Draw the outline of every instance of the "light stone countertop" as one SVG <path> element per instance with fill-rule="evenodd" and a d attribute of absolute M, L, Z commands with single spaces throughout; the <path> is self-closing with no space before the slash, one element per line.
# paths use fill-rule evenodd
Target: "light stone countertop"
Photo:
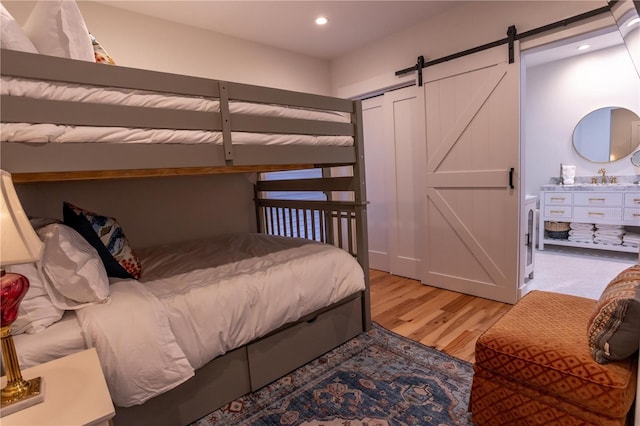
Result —
<path fill-rule="evenodd" d="M 606 192 L 632 191 L 636 191 L 640 192 L 640 184 L 624 183 L 626 184 L 579 184 L 569 185 L 550 184 L 541 186 L 539 191 L 557 191 L 561 192 L 563 191 Z"/>
<path fill-rule="evenodd" d="M 562 185 L 557 177 L 550 178 L 549 183 L 541 186 L 539 191 L 577 191 L 600 192 L 638 191 L 640 191 L 640 175 L 625 175 L 621 176 L 617 176 L 617 183 L 611 184 L 591 183 L 592 177 L 586 176 L 579 176 L 575 178 L 575 185 Z M 601 177 L 599 175 L 596 180 L 600 182 Z"/>

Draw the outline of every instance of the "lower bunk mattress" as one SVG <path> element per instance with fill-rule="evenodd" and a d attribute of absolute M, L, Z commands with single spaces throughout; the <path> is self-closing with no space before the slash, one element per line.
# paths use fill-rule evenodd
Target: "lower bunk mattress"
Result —
<path fill-rule="evenodd" d="M 144 270 L 141 280 L 112 279 L 109 301 L 66 313 L 62 320 L 38 334 L 16 336 L 15 343 L 23 367 L 38 363 L 89 347 L 97 349 L 114 404 L 121 407 L 138 405 L 181 384 L 193 376 L 195 371 L 217 357 L 266 335 L 274 330 L 366 289 L 362 267 L 350 254 L 333 246 L 302 239 L 270 236 L 259 234 L 239 234 L 209 239 L 137 250 Z"/>

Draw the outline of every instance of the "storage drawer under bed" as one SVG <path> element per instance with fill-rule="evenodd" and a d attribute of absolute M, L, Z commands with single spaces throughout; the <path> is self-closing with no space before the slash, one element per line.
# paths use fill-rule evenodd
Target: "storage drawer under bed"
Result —
<path fill-rule="evenodd" d="M 246 347 L 243 346 L 213 360 L 197 370 L 195 376 L 178 386 L 147 401 L 142 405 L 136 405 L 129 407 L 116 407 L 115 426 L 149 426 L 172 425 L 185 425 L 193 422 L 250 391 L 250 380 L 247 368 L 247 358 Z"/>
<path fill-rule="evenodd" d="M 247 346 L 251 386 L 252 392 L 288 373 L 354 337 L 363 331 L 362 320 L 362 300 L 360 296 L 321 313 L 306 321 L 302 321 L 271 335 L 265 337 Z"/>

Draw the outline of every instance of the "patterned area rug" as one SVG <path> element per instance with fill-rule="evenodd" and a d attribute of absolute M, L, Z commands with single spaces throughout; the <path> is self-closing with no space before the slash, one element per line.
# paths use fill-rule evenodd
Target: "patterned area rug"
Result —
<path fill-rule="evenodd" d="M 227 425 L 302 425 L 306 426 L 335 425 L 365 426 L 412 425 L 471 425 L 470 415 L 467 410 L 473 371 L 471 364 L 398 335 L 374 323 L 371 331 L 362 334 L 284 377 L 253 393 L 240 398 L 195 422 L 192 426 Z"/>

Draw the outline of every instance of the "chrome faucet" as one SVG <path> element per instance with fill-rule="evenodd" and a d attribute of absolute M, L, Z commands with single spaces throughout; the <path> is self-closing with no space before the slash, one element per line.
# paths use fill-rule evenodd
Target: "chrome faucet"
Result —
<path fill-rule="evenodd" d="M 598 173 L 602 175 L 601 179 L 601 183 L 604 184 L 606 184 L 606 170 L 603 168 L 602 168 L 598 170 Z"/>

